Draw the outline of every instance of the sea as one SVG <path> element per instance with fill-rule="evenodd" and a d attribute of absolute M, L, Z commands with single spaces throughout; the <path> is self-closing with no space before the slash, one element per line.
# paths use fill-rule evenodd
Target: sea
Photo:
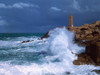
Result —
<path fill-rule="evenodd" d="M 74 66 L 73 61 L 77 59 L 76 53 L 77 54 L 81 53 L 85 51 L 85 48 L 77 45 L 77 44 L 74 43 L 74 33 L 66 30 L 65 28 L 57 28 L 49 32 L 49 37 L 40 40 L 40 38 L 45 34 L 43 33 L 0 33 L 0 75 L 100 75 L 100 74 L 93 72 L 93 70 L 100 70 L 100 66 L 88 65 L 75 65 Z M 29 40 L 34 40 L 34 41 L 23 43 L 22 42 L 22 41 L 26 41 Z"/>

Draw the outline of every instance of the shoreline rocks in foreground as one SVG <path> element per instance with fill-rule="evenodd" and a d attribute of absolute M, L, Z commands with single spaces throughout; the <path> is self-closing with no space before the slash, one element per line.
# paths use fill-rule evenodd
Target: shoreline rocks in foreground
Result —
<path fill-rule="evenodd" d="M 66 27 L 66 29 L 68 29 L 70 31 L 74 31 L 75 35 L 74 40 L 74 42 L 81 46 L 85 46 L 86 51 L 84 51 L 86 52 L 78 55 L 78 59 L 73 62 L 75 65 L 89 64 L 98 65 L 100 66 L 100 21 L 96 21 L 95 23 L 91 24 L 85 24 L 81 26 L 77 27 Z M 50 37 L 49 36 L 48 32 L 49 33 L 48 31 L 42 38 L 41 36 L 41 39 L 46 38 Z M 63 27 L 58 27 L 61 28 Z"/>
<path fill-rule="evenodd" d="M 35 40 L 29 40 L 25 41 L 20 42 L 22 43 L 25 43 L 32 42 Z"/>

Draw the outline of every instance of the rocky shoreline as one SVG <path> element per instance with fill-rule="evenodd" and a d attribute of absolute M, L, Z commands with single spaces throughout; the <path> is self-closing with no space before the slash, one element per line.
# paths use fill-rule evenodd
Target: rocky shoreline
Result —
<path fill-rule="evenodd" d="M 66 27 L 66 29 L 75 33 L 74 42 L 79 45 L 82 46 L 86 47 L 85 48 L 85 53 L 77 54 L 76 54 L 78 57 L 78 59 L 74 61 L 73 60 L 73 64 L 77 65 L 92 64 L 98 66 L 100 66 L 100 21 L 97 21 L 92 24 L 85 24 L 81 26 L 77 27 Z M 45 35 L 40 38 L 39 40 L 42 40 L 44 38 L 48 38 L 49 36 L 49 30 Z M 29 40 L 25 41 L 21 42 L 21 43 L 25 43 L 35 41 L 33 40 Z M 64 28 L 62 27 L 57 27 L 60 28 Z"/>
<path fill-rule="evenodd" d="M 66 29 L 75 33 L 74 42 L 81 46 L 84 46 L 86 50 L 84 51 L 86 52 L 78 55 L 77 54 L 78 58 L 78 59 L 73 62 L 75 65 L 89 64 L 98 65 L 100 66 L 100 21 L 96 21 L 95 23 L 91 24 L 85 24 L 81 26 L 77 27 L 66 27 Z M 41 36 L 41 39 L 46 38 L 50 37 L 49 36 L 48 32 L 49 33 L 48 31 L 42 38 Z M 60 27 L 58 28 L 62 28 L 64 27 Z"/>

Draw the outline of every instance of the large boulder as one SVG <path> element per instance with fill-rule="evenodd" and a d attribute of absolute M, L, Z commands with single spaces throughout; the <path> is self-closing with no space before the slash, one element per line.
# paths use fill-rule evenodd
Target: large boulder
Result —
<path fill-rule="evenodd" d="M 78 44 L 86 47 L 86 50 L 85 55 L 86 53 L 88 59 L 88 55 L 90 57 L 96 65 L 100 65 L 100 21 L 98 21 L 92 24 L 89 24 L 88 26 L 88 24 L 78 27 L 78 30 L 74 29 L 76 31 L 75 36 L 75 43 L 77 43 Z M 79 60 L 80 56 L 78 56 L 78 59 L 77 61 L 80 61 L 82 60 Z"/>

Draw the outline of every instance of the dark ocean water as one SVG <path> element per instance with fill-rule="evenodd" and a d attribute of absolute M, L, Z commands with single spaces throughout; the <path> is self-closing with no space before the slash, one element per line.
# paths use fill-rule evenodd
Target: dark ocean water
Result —
<path fill-rule="evenodd" d="M 92 65 L 85 65 L 77 66 L 73 64 L 73 61 L 78 57 L 74 55 L 76 54 L 72 54 L 72 52 L 75 53 L 80 53 L 84 51 L 84 48 L 77 45 L 73 43 L 73 33 L 68 31 L 65 29 L 55 29 L 55 30 L 50 32 L 50 37 L 46 39 L 40 40 L 37 39 L 44 35 L 44 33 L 0 33 L 0 75 L 99 75 L 94 72 L 90 72 L 95 69 L 100 69 L 100 67 L 96 67 Z M 22 41 L 26 41 L 29 40 L 34 40 L 34 41 L 26 43 L 22 43 Z"/>
<path fill-rule="evenodd" d="M 8 38 L 12 38 L 21 37 L 27 37 L 36 36 L 40 37 L 44 35 L 46 33 L 0 33 L 0 40 L 4 40 Z"/>
<path fill-rule="evenodd" d="M 33 45 L 28 46 L 30 45 L 27 46 L 22 44 L 21 42 L 24 41 L 30 40 L 34 40 L 34 38 L 39 38 L 45 34 L 42 33 L 0 33 L 0 61 L 3 62 L 9 61 L 13 64 L 20 64 L 18 65 L 23 64 L 29 62 L 33 62 L 37 60 L 41 57 L 41 54 L 37 52 L 33 52 L 23 51 L 24 50 L 28 50 L 32 48 L 34 49 L 38 46 L 31 46 Z"/>

